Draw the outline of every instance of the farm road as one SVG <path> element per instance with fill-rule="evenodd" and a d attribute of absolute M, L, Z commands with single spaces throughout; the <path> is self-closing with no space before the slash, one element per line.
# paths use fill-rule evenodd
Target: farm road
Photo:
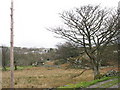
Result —
<path fill-rule="evenodd" d="M 110 82 L 113 82 L 119 79 L 116 78 L 114 79 L 112 79 L 101 82 L 98 83 L 90 86 L 88 88 L 119 88 L 120 87 L 120 83 L 118 84 L 119 83 L 115 84 L 111 84 Z M 111 87 L 109 87 L 109 86 L 110 86 Z"/>

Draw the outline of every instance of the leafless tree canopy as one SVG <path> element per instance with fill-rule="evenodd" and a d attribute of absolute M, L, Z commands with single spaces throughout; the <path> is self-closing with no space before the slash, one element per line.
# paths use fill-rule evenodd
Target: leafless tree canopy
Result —
<path fill-rule="evenodd" d="M 98 58 L 100 54 L 101 53 L 95 53 L 98 52 L 101 48 L 105 48 L 109 43 L 114 41 L 116 38 L 118 34 L 117 26 L 118 22 L 118 16 L 116 11 L 105 9 L 106 8 L 102 9 L 101 10 L 100 6 L 95 6 L 87 5 L 89 6 L 84 6 L 70 11 L 66 11 L 61 14 L 60 13 L 60 17 L 64 20 L 65 27 L 60 27 L 52 29 L 53 32 L 59 35 L 63 38 L 71 41 L 80 45 L 84 47 L 85 53 L 88 55 L 93 66 L 98 66 L 98 64 L 100 61 Z"/>
<path fill-rule="evenodd" d="M 92 48 L 93 46 L 97 46 L 96 48 L 100 46 L 101 45 L 105 45 L 109 43 L 109 42 L 113 40 L 113 37 L 116 37 L 117 31 L 115 25 L 116 27 L 117 19 L 117 15 L 113 14 L 105 9 L 100 9 L 100 7 L 98 6 L 92 7 L 94 6 L 83 6 L 85 7 L 77 8 L 75 10 L 63 12 L 60 17 L 64 19 L 64 23 L 66 24 L 66 28 L 58 27 L 60 28 L 54 29 L 53 28 L 53 32 L 60 35 L 64 38 L 72 41 L 76 43 L 78 43 L 83 46 Z"/>

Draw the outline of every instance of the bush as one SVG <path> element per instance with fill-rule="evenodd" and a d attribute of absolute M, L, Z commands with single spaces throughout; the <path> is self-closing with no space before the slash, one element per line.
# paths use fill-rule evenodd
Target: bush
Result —
<path fill-rule="evenodd" d="M 103 75 L 101 74 L 99 74 L 95 76 L 95 79 L 99 79 L 103 78 Z"/>
<path fill-rule="evenodd" d="M 67 62 L 67 60 L 61 59 L 58 60 L 54 62 L 55 65 L 59 65 L 63 64 Z"/>

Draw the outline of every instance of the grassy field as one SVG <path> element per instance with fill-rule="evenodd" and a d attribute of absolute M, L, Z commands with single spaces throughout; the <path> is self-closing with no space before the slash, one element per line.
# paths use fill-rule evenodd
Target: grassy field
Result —
<path fill-rule="evenodd" d="M 93 80 L 93 77 L 92 70 L 88 70 L 84 72 L 81 76 L 77 76 L 84 70 L 82 69 L 67 69 L 61 68 L 45 67 L 26 67 L 28 68 L 21 69 L 14 72 L 15 78 L 15 88 L 54 88 L 67 85 L 67 84 L 72 83 L 74 84 L 82 82 L 89 81 Z M 2 76 L 3 74 L 3 82 L 2 87 L 5 88 L 9 88 L 10 86 L 10 71 L 3 71 Z M 102 68 L 101 72 L 104 73 L 108 70 L 112 69 L 111 68 L 107 69 L 107 68 L 103 69 Z"/>

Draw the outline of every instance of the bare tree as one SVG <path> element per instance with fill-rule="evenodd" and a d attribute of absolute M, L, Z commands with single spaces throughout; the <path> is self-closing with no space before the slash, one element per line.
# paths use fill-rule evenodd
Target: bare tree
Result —
<path fill-rule="evenodd" d="M 104 8 L 105 9 L 101 9 L 99 5 L 95 6 L 87 5 L 88 6 L 83 6 L 70 11 L 64 11 L 60 16 L 64 21 L 65 26 L 63 27 L 53 28 L 49 30 L 61 36 L 61 38 L 63 38 L 73 42 L 83 47 L 85 52 L 89 58 L 88 62 L 92 63 L 91 64 L 91 67 L 94 73 L 94 77 L 100 73 L 99 70 L 99 68 L 101 60 L 101 54 L 106 46 L 110 43 L 114 41 L 117 38 L 115 38 L 118 33 L 117 29 L 116 31 L 116 26 L 118 22 L 117 21 L 118 17 L 116 13 L 117 12 L 112 12 L 112 9 L 111 11 Z"/>

